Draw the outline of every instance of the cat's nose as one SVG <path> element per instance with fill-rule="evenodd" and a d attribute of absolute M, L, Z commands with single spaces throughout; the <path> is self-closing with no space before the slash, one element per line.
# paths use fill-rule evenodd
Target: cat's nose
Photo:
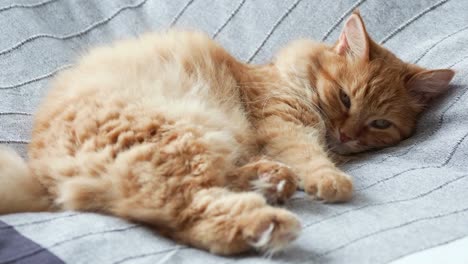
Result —
<path fill-rule="evenodd" d="M 340 139 L 341 143 L 345 143 L 351 140 L 351 138 L 344 133 L 342 132 L 340 132 Z"/>

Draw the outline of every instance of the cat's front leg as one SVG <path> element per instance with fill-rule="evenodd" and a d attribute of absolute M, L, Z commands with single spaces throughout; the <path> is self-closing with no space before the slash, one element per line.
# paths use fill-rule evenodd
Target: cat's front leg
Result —
<path fill-rule="evenodd" d="M 300 185 L 308 194 L 318 199 L 328 202 L 341 202 L 350 200 L 352 196 L 353 186 L 351 177 L 334 166 L 334 164 L 329 160 L 318 157 L 316 158 L 312 158 L 309 164 L 302 165 L 298 164 L 297 169 L 304 171 L 300 173 L 301 180 Z"/>
<path fill-rule="evenodd" d="M 259 156 L 251 159 L 250 162 L 230 172 L 226 175 L 228 186 L 231 190 L 238 191 L 254 191 L 263 195 L 269 203 L 283 203 L 293 195 L 297 187 L 298 178 L 297 177 L 290 167 L 283 163 L 272 160 L 265 156 Z"/>
<path fill-rule="evenodd" d="M 280 161 L 290 166 L 297 175 L 299 179 L 299 186 L 304 189 L 307 193 L 316 198 L 328 202 L 341 202 L 349 200 L 352 196 L 353 188 L 351 177 L 337 168 L 333 162 L 328 157 L 320 131 L 315 127 L 307 127 L 297 123 L 291 122 L 286 122 L 278 118 L 266 119 L 259 127 L 259 136 L 264 142 L 264 152 L 276 160 Z"/>

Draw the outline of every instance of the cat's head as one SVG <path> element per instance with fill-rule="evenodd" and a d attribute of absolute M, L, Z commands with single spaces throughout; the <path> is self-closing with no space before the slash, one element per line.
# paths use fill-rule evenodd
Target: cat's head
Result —
<path fill-rule="evenodd" d="M 328 142 L 332 150 L 341 154 L 353 153 L 393 145 L 410 136 L 415 128 L 417 117 L 433 99 L 446 91 L 449 83 L 455 74 L 451 69 L 427 70 L 415 65 L 403 62 L 390 52 L 376 43 L 369 37 L 362 19 L 358 12 L 354 12 L 345 23 L 338 41 L 332 46 L 299 42 L 291 45 L 282 56 L 288 56 L 294 54 L 306 59 L 296 59 L 296 69 L 303 69 L 307 74 L 308 81 L 316 92 L 315 103 L 320 109 L 326 122 Z"/>

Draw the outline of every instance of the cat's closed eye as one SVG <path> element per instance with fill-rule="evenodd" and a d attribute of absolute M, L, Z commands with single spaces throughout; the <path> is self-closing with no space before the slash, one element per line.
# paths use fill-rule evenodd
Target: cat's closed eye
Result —
<path fill-rule="evenodd" d="M 378 120 L 373 120 L 370 124 L 371 127 L 379 129 L 384 129 L 388 128 L 393 124 L 389 121 L 384 119 L 376 119 Z"/>
<path fill-rule="evenodd" d="M 340 90 L 340 99 L 343 105 L 348 109 L 349 109 L 351 105 L 351 101 L 349 96 L 341 89 Z"/>

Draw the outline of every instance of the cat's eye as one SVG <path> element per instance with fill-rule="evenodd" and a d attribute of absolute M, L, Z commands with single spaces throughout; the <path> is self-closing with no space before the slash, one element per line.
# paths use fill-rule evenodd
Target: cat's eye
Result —
<path fill-rule="evenodd" d="M 342 90 L 340 90 L 340 99 L 344 106 L 348 109 L 349 109 L 351 105 L 351 101 L 348 95 Z"/>
<path fill-rule="evenodd" d="M 385 129 L 390 127 L 392 123 L 390 121 L 383 119 L 378 119 L 371 122 L 370 125 L 371 126 L 378 129 Z"/>

